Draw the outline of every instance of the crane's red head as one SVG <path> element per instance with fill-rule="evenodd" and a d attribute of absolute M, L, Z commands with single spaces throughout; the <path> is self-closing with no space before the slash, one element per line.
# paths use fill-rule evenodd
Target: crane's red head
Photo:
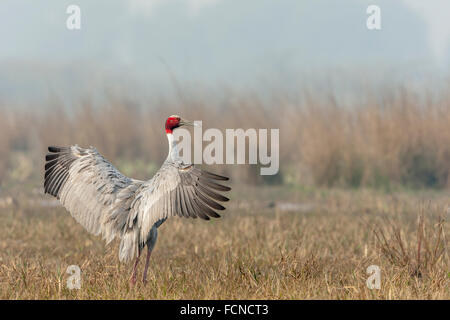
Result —
<path fill-rule="evenodd" d="M 182 119 L 180 116 L 176 115 L 171 115 L 173 116 L 168 117 L 166 121 L 165 126 L 166 133 L 172 133 L 174 129 L 186 125 L 194 125 L 194 123 L 193 122 Z"/>
<path fill-rule="evenodd" d="M 166 133 L 172 133 L 172 131 L 180 126 L 181 119 L 180 117 L 176 115 L 171 115 L 173 116 L 168 117 L 166 121 L 165 126 Z"/>

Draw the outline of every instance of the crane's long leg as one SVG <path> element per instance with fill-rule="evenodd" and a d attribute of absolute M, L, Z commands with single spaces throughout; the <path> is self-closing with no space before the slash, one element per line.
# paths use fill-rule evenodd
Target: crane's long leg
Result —
<path fill-rule="evenodd" d="M 151 246 L 147 246 L 147 251 L 146 262 L 144 271 L 143 276 L 143 280 L 142 280 L 145 285 L 147 282 L 147 273 L 149 265 L 150 258 L 152 251 L 152 250 Z"/>
<path fill-rule="evenodd" d="M 137 267 L 140 259 L 141 251 L 140 249 L 139 252 L 137 256 L 135 261 L 132 275 L 130 281 L 133 286 L 136 282 L 137 274 Z"/>

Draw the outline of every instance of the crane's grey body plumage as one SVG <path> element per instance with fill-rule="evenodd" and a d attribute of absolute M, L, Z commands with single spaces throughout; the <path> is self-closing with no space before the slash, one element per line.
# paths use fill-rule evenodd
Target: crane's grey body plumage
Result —
<path fill-rule="evenodd" d="M 222 210 L 226 209 L 216 201 L 225 201 L 229 200 L 217 191 L 227 191 L 231 189 L 216 182 L 228 178 L 213 174 L 183 163 L 170 151 L 167 159 L 151 180 L 143 181 L 129 178 L 123 175 L 94 148 L 83 148 L 76 146 L 68 147 L 50 147 L 46 158 L 44 187 L 46 192 L 58 198 L 62 204 L 87 231 L 95 235 L 100 235 L 109 243 L 116 237 L 120 239 L 119 260 L 127 262 L 138 256 L 145 245 L 151 250 L 156 243 L 157 229 L 167 218 L 175 216 L 208 219 L 212 217 L 221 217 L 213 210 Z"/>

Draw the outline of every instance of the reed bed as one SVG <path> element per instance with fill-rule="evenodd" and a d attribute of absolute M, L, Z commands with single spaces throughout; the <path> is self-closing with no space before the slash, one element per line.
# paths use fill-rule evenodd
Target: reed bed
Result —
<path fill-rule="evenodd" d="M 0 184 L 31 179 L 40 182 L 42 172 L 31 168 L 42 168 L 45 146 L 76 144 L 83 146 L 94 146 L 118 167 L 143 179 L 153 172 L 166 157 L 167 143 L 164 135 L 163 124 L 166 117 L 172 114 L 179 114 L 187 118 L 203 121 L 204 128 L 280 128 L 280 171 L 277 177 L 260 177 L 253 166 L 220 166 L 219 170 L 224 171 L 238 181 L 248 183 L 284 183 L 309 186 L 372 187 L 390 190 L 400 186 L 411 188 L 450 188 L 450 93 L 444 90 L 437 94 L 423 95 L 404 88 L 395 88 L 378 96 L 370 92 L 361 92 L 358 102 L 348 106 L 331 93 L 311 94 L 304 90 L 295 98 L 273 93 L 270 98 L 262 99 L 256 95 L 228 92 L 221 93 L 222 98 L 212 98 L 207 95 L 193 95 L 180 101 L 162 98 L 155 102 L 145 103 L 113 96 L 100 103 L 94 103 L 88 99 L 81 101 L 71 109 L 52 99 L 45 107 L 19 109 L 9 105 L 1 105 L 0 110 Z"/>

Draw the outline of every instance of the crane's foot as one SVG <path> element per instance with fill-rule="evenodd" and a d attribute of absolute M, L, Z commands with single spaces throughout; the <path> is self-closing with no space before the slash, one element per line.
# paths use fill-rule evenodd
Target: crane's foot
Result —
<path fill-rule="evenodd" d="M 144 286 L 146 285 L 148 281 L 147 280 L 147 270 L 148 272 L 147 268 L 148 269 L 147 267 L 144 271 L 143 278 L 142 277 L 142 282 Z"/>
<path fill-rule="evenodd" d="M 132 287 L 133 286 L 136 284 L 136 276 L 134 273 L 130 279 L 130 283 Z"/>

